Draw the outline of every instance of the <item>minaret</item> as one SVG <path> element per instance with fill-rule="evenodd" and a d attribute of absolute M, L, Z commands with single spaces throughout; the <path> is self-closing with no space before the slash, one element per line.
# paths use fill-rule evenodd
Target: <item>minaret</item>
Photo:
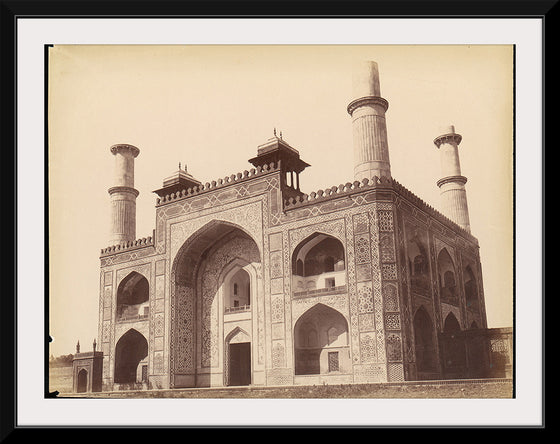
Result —
<path fill-rule="evenodd" d="M 347 110 L 352 119 L 352 123 L 354 146 L 354 180 L 361 181 L 367 177 L 370 181 L 373 176 L 384 177 L 391 177 L 385 114 L 389 103 L 381 96 L 380 91 L 378 65 L 373 61 L 367 61 L 355 65 L 353 77 L 353 94 L 354 100 L 348 105 Z"/>
<path fill-rule="evenodd" d="M 139 193 L 134 187 L 134 159 L 140 152 L 138 148 L 128 144 L 118 144 L 112 146 L 110 149 L 115 158 L 115 167 L 114 186 L 108 189 L 111 199 L 111 238 L 110 245 L 116 245 L 135 240 L 136 234 L 136 198 Z"/>
<path fill-rule="evenodd" d="M 461 135 L 456 133 L 453 125 L 442 128 L 442 134 L 433 141 L 440 151 L 442 178 L 437 181 L 437 185 L 440 189 L 441 200 L 443 213 L 453 221 L 466 230 L 470 232 L 470 226 L 465 185 L 467 178 L 461 175 L 458 147 L 462 139 Z"/>

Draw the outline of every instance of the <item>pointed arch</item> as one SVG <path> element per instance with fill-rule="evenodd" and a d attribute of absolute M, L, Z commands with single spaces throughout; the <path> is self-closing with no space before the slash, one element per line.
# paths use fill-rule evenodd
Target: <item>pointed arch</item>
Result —
<path fill-rule="evenodd" d="M 437 357 L 434 325 L 430 316 L 423 305 L 416 312 L 414 316 L 413 323 L 415 343 L 415 350 L 417 371 L 420 373 L 425 372 L 433 372 L 437 370 Z"/>
<path fill-rule="evenodd" d="M 450 334 L 456 332 L 460 332 L 461 328 L 459 322 L 456 317 L 451 311 L 445 318 L 443 332 L 447 334 Z"/>
<path fill-rule="evenodd" d="M 444 324 L 442 338 L 444 371 L 446 372 L 447 377 L 455 376 L 460 377 L 464 374 L 466 362 L 466 348 L 464 336 L 462 334 L 460 324 L 454 314 L 450 312 L 445 319 Z"/>
<path fill-rule="evenodd" d="M 307 289 L 330 289 L 342 286 L 346 284 L 346 275 L 345 268 L 346 260 L 344 247 L 341 241 L 335 237 L 321 232 L 315 232 L 299 243 L 295 248 L 292 254 L 292 265 L 293 287 Z"/>
<path fill-rule="evenodd" d="M 463 277 L 464 282 L 465 302 L 468 309 L 474 310 L 478 310 L 479 305 L 478 298 L 478 290 L 477 281 L 470 265 L 467 265 L 464 270 Z"/>
<path fill-rule="evenodd" d="M 218 219 L 214 219 L 197 230 L 183 242 L 171 262 L 170 285 L 172 346 L 170 352 L 171 386 L 209 386 L 211 383 L 207 373 L 201 375 L 197 369 L 203 367 L 222 368 L 224 353 L 224 340 L 222 326 L 225 305 L 233 307 L 233 299 L 225 299 L 225 294 L 233 291 L 236 284 L 238 294 L 243 290 L 241 283 L 230 280 L 240 269 L 247 273 L 250 279 L 241 272 L 245 286 L 246 298 L 244 305 L 240 298 L 239 305 L 253 306 L 261 284 L 261 252 L 256 241 L 247 230 L 236 224 Z M 226 288 L 231 282 L 231 288 Z"/>
<path fill-rule="evenodd" d="M 223 301 L 224 312 L 234 312 L 244 310 L 249 310 L 251 307 L 251 301 L 254 300 L 257 293 L 258 284 L 257 283 L 258 275 L 257 271 L 252 263 L 240 257 L 236 257 L 225 266 L 218 278 L 218 285 L 221 289 Z"/>
<path fill-rule="evenodd" d="M 224 356 L 224 386 L 242 386 L 251 384 L 252 364 L 251 340 L 250 336 L 245 330 L 237 326 L 225 337 Z"/>
<path fill-rule="evenodd" d="M 408 265 L 410 277 L 410 283 L 415 291 L 425 296 L 429 296 L 431 294 L 430 290 L 430 267 L 428 250 L 427 246 L 428 244 L 426 235 L 415 227 L 410 227 L 411 233 L 408 239 L 407 245 Z"/>
<path fill-rule="evenodd" d="M 114 383 L 134 383 L 138 381 L 138 376 L 139 366 L 148 357 L 148 343 L 146 339 L 141 333 L 134 329 L 130 329 L 123 334 L 116 344 L 115 349 L 115 360 Z"/>
<path fill-rule="evenodd" d="M 173 260 L 171 270 L 171 274 L 174 278 L 176 283 L 192 285 L 194 278 L 194 274 L 197 269 L 197 265 L 208 249 L 217 242 L 237 230 L 245 235 L 253 241 L 259 253 L 259 258 L 261 253 L 258 248 L 258 244 L 248 231 L 239 225 L 226 221 L 214 219 L 196 231 L 188 237 L 179 249 Z"/>
<path fill-rule="evenodd" d="M 87 392 L 88 390 L 88 372 L 86 369 L 82 368 L 78 373 L 77 378 L 77 392 L 80 393 Z"/>
<path fill-rule="evenodd" d="M 144 319 L 148 317 L 149 303 L 149 283 L 145 276 L 135 271 L 132 271 L 122 279 L 117 288 L 117 310 L 116 317 L 117 321 L 129 319 Z"/>
<path fill-rule="evenodd" d="M 300 316 L 294 326 L 295 375 L 302 375 L 321 374 L 336 371 L 342 371 L 349 366 L 348 359 L 349 342 L 348 333 L 348 323 L 345 317 L 338 311 L 321 303 L 317 303 Z"/>
<path fill-rule="evenodd" d="M 457 305 L 459 300 L 456 279 L 456 268 L 453 260 L 446 247 L 444 247 L 439 252 L 437 260 L 440 291 L 440 296 L 442 301 Z"/>

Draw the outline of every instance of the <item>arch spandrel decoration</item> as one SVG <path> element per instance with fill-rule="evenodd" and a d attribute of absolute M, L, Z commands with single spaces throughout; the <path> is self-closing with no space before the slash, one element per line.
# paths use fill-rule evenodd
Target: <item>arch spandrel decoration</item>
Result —
<path fill-rule="evenodd" d="M 171 269 L 171 352 L 170 360 L 171 375 L 194 371 L 197 365 L 216 368 L 220 366 L 219 352 L 221 348 L 219 334 L 220 308 L 224 306 L 220 298 L 222 293 L 220 280 L 232 269 L 242 264 L 254 282 L 257 297 L 261 294 L 260 283 L 262 277 L 261 262 L 261 252 L 256 240 L 242 227 L 227 221 L 213 219 L 197 230 L 183 242 L 172 262 Z M 199 340 L 200 348 L 195 361 L 194 348 Z M 180 269 L 192 268 L 184 277 Z M 185 322 L 191 325 L 196 324 L 196 328 L 184 328 Z M 200 260 L 204 252 L 205 261 Z"/>
<path fill-rule="evenodd" d="M 230 344 L 243 343 L 247 342 L 251 342 L 250 335 L 246 331 L 239 327 L 233 327 L 230 332 L 226 336 L 225 343 Z"/>
<path fill-rule="evenodd" d="M 257 201 L 246 205 L 238 205 L 230 209 L 219 212 L 219 216 L 215 214 L 210 214 L 193 219 L 189 219 L 170 224 L 169 236 L 170 254 L 172 260 L 177 257 L 178 252 L 189 238 L 203 227 L 213 221 L 217 220 L 241 227 L 255 240 L 260 251 L 263 251 L 263 205 L 261 199 Z"/>
<path fill-rule="evenodd" d="M 317 223 L 293 230 L 289 230 L 290 247 L 289 252 L 289 256 L 292 257 L 295 248 L 306 238 L 316 232 L 332 236 L 342 242 L 343 246 L 346 246 L 345 229 L 345 219 L 341 219 L 333 220 L 333 221 Z"/>
<path fill-rule="evenodd" d="M 460 313 L 460 308 L 458 307 L 443 303 L 441 305 L 441 319 L 444 320 L 448 317 L 451 312 L 460 324 L 462 323 L 462 317 Z M 443 324 L 441 328 L 443 332 Z"/>

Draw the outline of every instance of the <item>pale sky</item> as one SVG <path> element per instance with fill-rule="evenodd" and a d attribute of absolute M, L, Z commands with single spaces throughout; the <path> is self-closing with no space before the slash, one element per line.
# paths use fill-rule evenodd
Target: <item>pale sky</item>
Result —
<path fill-rule="evenodd" d="M 114 159 L 108 148 L 115 143 L 131 143 L 141 150 L 135 161 L 135 187 L 140 192 L 137 202 L 137 238 L 150 236 L 155 226 L 155 193 L 165 178 L 177 170 L 179 161 L 195 177 L 205 183 L 251 168 L 247 160 L 256 155 L 257 146 L 268 140 L 275 127 L 311 166 L 300 175 L 301 188 L 306 193 L 353 181 L 353 154 L 351 121 L 345 107 L 352 99 L 352 62 L 359 60 L 375 60 L 379 65 L 381 94 L 389 103 L 386 118 L 392 177 L 434 208 L 440 209 L 439 191 L 435 182 L 441 177 L 439 153 L 433 142 L 443 126 L 452 125 L 463 138 L 459 150 L 462 174 L 468 178 L 466 186 L 472 234 L 479 239 L 488 327 L 512 327 L 512 219 L 513 187 L 512 167 L 513 55 L 511 46 L 448 45 L 444 46 L 232 46 L 63 46 L 51 48 L 49 106 L 50 298 L 51 353 L 55 355 L 74 353 L 77 340 L 86 351 L 97 336 L 99 293 L 99 252 L 109 245 L 110 200 L 107 191 L 113 184 Z"/>

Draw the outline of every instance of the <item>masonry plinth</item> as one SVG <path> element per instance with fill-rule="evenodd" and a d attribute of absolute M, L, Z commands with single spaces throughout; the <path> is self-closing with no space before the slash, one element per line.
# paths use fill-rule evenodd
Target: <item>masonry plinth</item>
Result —
<path fill-rule="evenodd" d="M 134 159 L 140 153 L 139 149 L 131 145 L 125 144 L 119 144 L 111 147 L 111 151 L 115 157 L 115 165 L 114 186 L 108 189 L 111 199 L 111 244 L 116 245 L 134 241 L 136 236 L 136 199 L 139 193 L 134 187 Z"/>
<path fill-rule="evenodd" d="M 375 176 L 382 177 L 391 177 L 385 113 L 388 108 L 388 102 L 380 96 L 379 75 L 377 64 L 373 60 L 355 65 L 353 80 L 353 94 L 354 98 L 346 108 L 352 119 L 352 126 L 354 146 L 354 179 L 360 181 L 366 178 L 370 179 Z"/>
<path fill-rule="evenodd" d="M 442 178 L 437 181 L 437 185 L 440 189 L 440 193 L 443 213 L 453 221 L 466 230 L 470 232 L 470 226 L 465 185 L 467 178 L 462 175 L 460 165 L 458 147 L 462 139 L 461 135 L 456 133 L 453 125 L 442 129 L 442 134 L 433 141 L 440 151 L 440 155 Z"/>

